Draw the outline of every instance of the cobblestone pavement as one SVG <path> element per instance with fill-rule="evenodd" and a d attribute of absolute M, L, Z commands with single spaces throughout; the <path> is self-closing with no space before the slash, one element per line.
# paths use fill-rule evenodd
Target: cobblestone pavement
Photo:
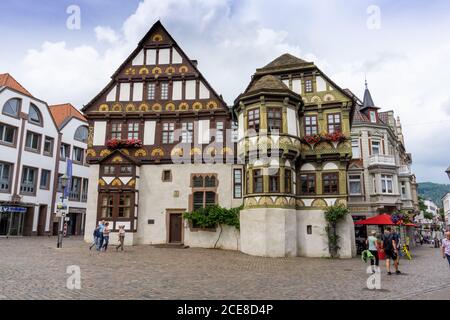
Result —
<path fill-rule="evenodd" d="M 175 249 L 146 246 L 129 247 L 123 252 L 116 252 L 113 247 L 108 253 L 89 251 L 88 246 L 79 238 L 64 239 L 64 248 L 56 249 L 56 238 L 0 238 L 0 299 L 436 299 L 450 299 L 450 269 L 446 260 L 441 258 L 439 250 L 425 246 L 415 249 L 412 261 L 401 260 L 400 268 L 404 274 L 388 276 L 382 267 L 381 290 L 369 290 L 366 286 L 366 265 L 359 259 L 335 260 L 328 259 L 294 258 L 275 259 L 249 256 L 238 252 L 206 249 Z M 65 283 L 70 276 L 66 272 L 69 265 L 78 265 L 81 270 L 81 290 L 68 290 Z"/>

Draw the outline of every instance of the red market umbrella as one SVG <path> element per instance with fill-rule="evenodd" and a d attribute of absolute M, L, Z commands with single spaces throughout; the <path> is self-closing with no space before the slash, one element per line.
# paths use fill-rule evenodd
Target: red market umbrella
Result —
<path fill-rule="evenodd" d="M 395 225 L 395 223 L 393 223 L 390 215 L 388 214 L 382 214 L 377 216 L 355 222 L 355 225 Z"/>

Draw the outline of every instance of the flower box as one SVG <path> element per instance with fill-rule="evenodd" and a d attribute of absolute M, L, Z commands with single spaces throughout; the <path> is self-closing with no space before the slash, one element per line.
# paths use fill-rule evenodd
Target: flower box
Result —
<path fill-rule="evenodd" d="M 141 140 L 137 139 L 125 139 L 127 140 L 121 139 L 112 139 L 106 142 L 108 143 L 106 144 L 109 149 L 131 148 L 139 148 L 143 146 L 143 144 Z"/>

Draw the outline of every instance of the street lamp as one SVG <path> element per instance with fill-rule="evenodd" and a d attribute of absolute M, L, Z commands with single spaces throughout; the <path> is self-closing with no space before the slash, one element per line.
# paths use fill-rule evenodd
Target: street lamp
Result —
<path fill-rule="evenodd" d="M 449 166 L 446 171 L 447 174 L 450 180 L 450 166 Z"/>
<path fill-rule="evenodd" d="M 57 244 L 57 248 L 61 248 L 62 247 L 63 233 L 63 228 L 65 220 L 66 210 L 64 207 L 65 191 L 66 188 L 68 184 L 69 179 L 67 175 L 64 175 L 60 178 L 62 191 L 61 200 L 62 206 L 61 210 L 61 214 L 59 227 Z"/>

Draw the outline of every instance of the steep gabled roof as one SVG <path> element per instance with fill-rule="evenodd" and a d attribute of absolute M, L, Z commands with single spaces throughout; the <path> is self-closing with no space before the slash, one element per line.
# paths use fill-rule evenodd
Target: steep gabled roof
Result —
<path fill-rule="evenodd" d="M 279 78 L 272 75 L 265 75 L 254 83 L 253 84 L 247 91 L 247 93 L 265 89 L 272 90 L 289 90 L 289 89 Z"/>
<path fill-rule="evenodd" d="M 365 86 L 366 86 L 364 94 L 362 110 L 369 108 L 379 109 L 380 108 L 376 107 L 371 96 L 371 94 L 368 88 L 368 85 L 366 80 Z"/>
<path fill-rule="evenodd" d="M 195 71 L 203 81 L 211 92 L 212 92 L 223 105 L 227 112 L 230 111 L 226 103 L 223 99 L 222 95 L 219 95 L 209 83 L 207 80 L 197 68 L 197 61 L 190 59 L 180 46 L 174 39 L 171 35 L 163 25 L 160 20 L 157 20 L 145 35 L 139 42 L 135 49 L 127 58 L 117 69 L 111 77 L 110 81 L 102 91 L 98 94 L 87 104 L 80 111 L 86 112 L 89 108 L 92 105 L 104 94 L 113 87 L 116 82 L 116 78 L 120 73 L 120 72 L 126 68 L 127 64 L 135 58 L 144 47 L 145 42 L 149 39 L 156 30 L 160 29 L 167 35 L 169 40 L 173 43 L 173 47 L 176 47 L 179 52 L 182 56 L 186 58 L 186 64 L 190 64 Z"/>
<path fill-rule="evenodd" d="M 259 72 L 272 71 L 284 70 L 285 69 L 303 66 L 308 65 L 312 65 L 313 63 L 312 62 L 308 62 L 302 59 L 296 57 L 288 53 L 285 53 L 274 60 L 262 68 L 258 69 L 257 68 L 257 73 Z"/>
<path fill-rule="evenodd" d="M 78 109 L 75 108 L 72 104 L 68 103 L 64 104 L 62 104 L 49 106 L 51 114 L 57 125 L 59 129 L 60 129 L 73 118 L 76 118 L 82 121 L 87 122 L 87 120 Z"/>
<path fill-rule="evenodd" d="M 31 97 L 33 97 L 31 93 L 27 90 L 18 82 L 8 73 L 4 73 L 6 74 L 0 74 L 0 87 L 7 87 L 17 91 Z"/>

